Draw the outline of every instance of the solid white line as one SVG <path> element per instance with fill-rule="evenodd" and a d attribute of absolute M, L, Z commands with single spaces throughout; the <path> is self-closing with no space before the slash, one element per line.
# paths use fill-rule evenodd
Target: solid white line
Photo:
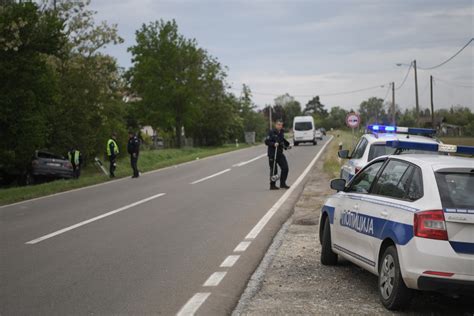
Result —
<path fill-rule="evenodd" d="M 272 217 L 278 210 L 281 206 L 288 198 L 294 190 L 301 182 L 308 173 L 324 151 L 326 147 L 331 141 L 333 137 L 331 136 L 318 153 L 302 173 L 292 185 L 291 188 L 286 191 L 280 198 L 267 212 L 253 228 L 244 239 L 255 239 Z"/>
<path fill-rule="evenodd" d="M 220 175 L 225 173 L 231 170 L 230 168 L 229 168 L 211 175 L 200 179 L 192 182 L 189 184 L 196 184 L 207 180 Z"/>
<path fill-rule="evenodd" d="M 254 158 L 247 161 L 241 162 L 233 165 L 233 167 L 240 167 L 255 161 L 266 156 L 268 154 L 263 154 L 261 155 L 260 155 Z"/>
<path fill-rule="evenodd" d="M 51 233 L 30 241 L 26 242 L 26 244 L 35 244 L 45 240 L 56 236 L 85 225 L 90 223 L 112 215 L 136 206 L 142 204 L 159 197 L 165 195 L 165 193 L 160 193 L 130 204 L 109 212 L 81 222 L 76 224 Z"/>
<path fill-rule="evenodd" d="M 206 300 L 210 295 L 211 293 L 207 292 L 205 293 L 197 293 L 191 298 L 188 301 L 180 310 L 177 314 L 177 316 L 190 316 L 195 314 L 196 312 L 200 307 Z"/>
<path fill-rule="evenodd" d="M 227 273 L 227 272 L 220 271 L 218 272 L 214 272 L 206 281 L 203 285 L 204 287 L 217 286 L 218 286 Z"/>
<path fill-rule="evenodd" d="M 233 266 L 237 261 L 240 257 L 240 255 L 230 255 L 221 263 L 220 267 L 225 268 L 229 268 Z"/>
<path fill-rule="evenodd" d="M 234 252 L 242 252 L 246 251 L 247 247 L 248 248 L 251 243 L 250 241 L 243 241 L 239 243 L 234 250 Z"/>

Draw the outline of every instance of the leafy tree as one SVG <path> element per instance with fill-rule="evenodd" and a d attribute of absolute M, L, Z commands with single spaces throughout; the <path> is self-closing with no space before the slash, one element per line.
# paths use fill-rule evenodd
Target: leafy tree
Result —
<path fill-rule="evenodd" d="M 19 173 L 24 170 L 35 149 L 44 147 L 50 134 L 47 117 L 52 108 L 58 101 L 56 96 L 57 82 L 54 75 L 54 71 L 45 60 L 47 55 L 59 55 L 65 40 L 63 33 L 64 25 L 63 21 L 50 10 L 40 11 L 37 5 L 31 1 L 24 3 L 11 3 L 0 7 L 0 80 L 2 84 L 0 88 L 0 132 L 2 136 L 0 140 L 0 168 L 10 173 Z"/>
<path fill-rule="evenodd" d="M 301 106 L 299 102 L 293 97 L 287 93 L 286 94 L 279 96 L 274 100 L 275 104 L 275 111 L 278 119 L 282 119 L 286 128 L 291 128 L 293 121 L 294 117 L 301 115 Z"/>
<path fill-rule="evenodd" d="M 143 25 L 136 33 L 136 44 L 128 49 L 133 55 L 133 65 L 130 70 L 131 86 L 143 99 L 142 103 L 146 110 L 148 123 L 154 127 L 161 127 L 165 129 L 171 129 L 175 130 L 176 146 L 181 146 L 182 127 L 191 128 L 193 123 L 192 114 L 198 112 L 197 105 L 203 82 L 202 78 L 206 63 L 209 59 L 206 52 L 198 47 L 195 40 L 186 39 L 183 35 L 179 34 L 176 22 L 160 20 Z"/>
<path fill-rule="evenodd" d="M 320 102 L 320 96 L 316 96 L 307 102 L 307 103 L 303 112 L 306 114 L 311 114 L 317 116 L 321 118 L 325 118 L 329 115 L 324 105 Z"/>
<path fill-rule="evenodd" d="M 359 111 L 363 124 L 379 123 L 383 123 L 386 119 L 386 115 L 383 103 L 383 99 L 374 97 L 372 97 L 367 100 L 362 102 L 359 107 Z"/>

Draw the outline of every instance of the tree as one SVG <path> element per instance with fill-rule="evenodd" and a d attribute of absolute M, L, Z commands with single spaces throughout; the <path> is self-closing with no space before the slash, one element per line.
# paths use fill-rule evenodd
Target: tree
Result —
<path fill-rule="evenodd" d="M 178 27 L 175 21 L 167 21 L 161 20 L 142 25 L 136 33 L 136 44 L 128 49 L 133 55 L 133 65 L 130 71 L 131 89 L 143 98 L 142 103 L 146 110 L 146 119 L 151 126 L 175 130 L 176 146 L 181 147 L 182 128 L 191 128 L 193 123 L 192 114 L 198 111 L 197 105 L 203 83 L 202 76 L 207 66 L 206 62 L 210 60 L 204 50 L 198 47 L 196 41 L 187 39 L 178 32 Z"/>
<path fill-rule="evenodd" d="M 383 104 L 383 99 L 374 97 L 372 97 L 367 100 L 362 102 L 359 107 L 359 111 L 363 124 L 379 123 L 383 123 L 386 119 L 386 115 Z"/>
<path fill-rule="evenodd" d="M 301 106 L 299 102 L 293 97 L 287 93 L 286 94 L 279 96 L 274 100 L 275 104 L 274 108 L 276 113 L 277 119 L 283 119 L 284 126 L 288 128 L 292 126 L 293 120 L 295 116 L 301 115 Z"/>
<path fill-rule="evenodd" d="M 321 118 L 325 118 L 329 115 L 324 105 L 320 102 L 320 96 L 316 96 L 307 102 L 307 103 L 304 110 L 304 114 L 308 114 L 315 115 Z"/>
<path fill-rule="evenodd" d="M 50 135 L 48 116 L 57 101 L 56 93 L 57 85 L 54 74 L 54 69 L 48 65 L 45 56 L 58 56 L 66 40 L 63 34 L 64 22 L 50 10 L 40 11 L 36 3 L 30 2 L 23 3 L 11 3 L 0 7 L 0 80 L 2 84 L 0 88 L 0 150 L 0 168 L 9 173 L 20 173 L 24 171 L 35 149 L 39 149 L 45 146 Z"/>

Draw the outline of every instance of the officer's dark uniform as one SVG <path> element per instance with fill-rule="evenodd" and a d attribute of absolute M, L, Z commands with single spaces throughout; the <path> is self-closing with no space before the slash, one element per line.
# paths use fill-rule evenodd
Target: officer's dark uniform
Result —
<path fill-rule="evenodd" d="M 133 136 L 129 138 L 129 139 L 127 147 L 128 153 L 130 154 L 131 166 L 133 170 L 133 176 L 131 177 L 135 178 L 139 177 L 139 171 L 137 165 L 139 153 L 140 141 L 137 136 Z"/>
<path fill-rule="evenodd" d="M 289 170 L 287 161 L 285 155 L 283 154 L 283 150 L 289 148 L 290 144 L 284 137 L 284 132 L 282 128 L 279 132 L 277 129 L 270 130 L 266 139 L 265 143 L 268 147 L 268 154 L 270 170 L 270 178 L 277 173 L 277 166 L 274 171 L 273 169 L 275 154 L 275 150 L 277 150 L 276 161 L 281 170 L 280 181 L 280 187 L 287 188 L 286 180 L 288 175 Z M 270 181 L 270 188 L 275 189 L 277 188 L 274 181 Z M 279 147 L 275 147 L 275 143 L 279 143 Z"/>

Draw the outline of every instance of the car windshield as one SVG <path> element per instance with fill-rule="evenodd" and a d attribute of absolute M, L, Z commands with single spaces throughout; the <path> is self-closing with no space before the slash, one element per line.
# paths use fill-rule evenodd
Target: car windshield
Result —
<path fill-rule="evenodd" d="M 296 122 L 295 124 L 295 128 L 293 128 L 297 131 L 303 131 L 312 130 L 313 128 L 313 126 L 311 122 Z"/>
<path fill-rule="evenodd" d="M 472 191 L 474 187 L 474 173 L 436 172 L 435 174 L 442 203 L 443 208 L 467 209 L 472 210 L 474 209 L 474 195 Z"/>
<path fill-rule="evenodd" d="M 386 155 L 390 155 L 394 154 L 397 150 L 396 148 L 389 147 L 384 144 L 372 144 L 369 151 L 369 155 L 368 160 L 370 161 L 378 157 Z M 427 151 L 421 150 L 407 149 L 403 149 L 400 154 L 440 154 L 437 152 Z"/>

